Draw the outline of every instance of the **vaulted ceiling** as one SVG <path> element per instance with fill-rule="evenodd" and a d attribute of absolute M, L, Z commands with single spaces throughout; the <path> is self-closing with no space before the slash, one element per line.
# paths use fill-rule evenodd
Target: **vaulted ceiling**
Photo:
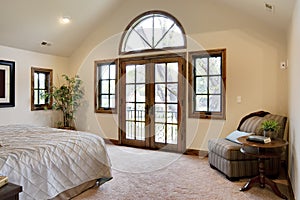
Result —
<path fill-rule="evenodd" d="M 78 48 L 86 37 L 115 9 L 126 0 L 38 0 L 1 0 L 0 13 L 0 45 L 55 55 L 68 57 Z M 263 1 L 259 0 L 213 0 L 219 4 L 225 4 L 241 11 L 260 20 L 264 21 L 278 30 L 285 31 L 288 29 L 295 0 L 267 0 Z M 68 24 L 62 24 L 58 22 L 61 17 L 69 17 L 72 21 Z M 45 45 L 40 44 L 45 41 Z"/>

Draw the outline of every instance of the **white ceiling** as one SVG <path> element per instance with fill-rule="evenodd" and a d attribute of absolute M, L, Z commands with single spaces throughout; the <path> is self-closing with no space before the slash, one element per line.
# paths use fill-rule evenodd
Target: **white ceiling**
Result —
<path fill-rule="evenodd" d="M 80 45 L 87 35 L 92 32 L 95 27 L 114 9 L 124 0 L 0 0 L 1 4 L 0 9 L 0 45 L 23 49 L 60 56 L 70 56 Z M 283 31 L 289 27 L 290 19 L 292 13 L 295 0 L 215 0 L 219 3 L 223 3 L 235 8 L 252 16 L 268 23 L 275 28 Z M 71 23 L 63 25 L 58 22 L 61 16 L 67 16 L 71 17 Z M 274 12 L 266 11 L 264 4 L 268 3 L 274 6 Z M 46 41 L 52 44 L 51 46 L 41 46 L 41 41 Z"/>

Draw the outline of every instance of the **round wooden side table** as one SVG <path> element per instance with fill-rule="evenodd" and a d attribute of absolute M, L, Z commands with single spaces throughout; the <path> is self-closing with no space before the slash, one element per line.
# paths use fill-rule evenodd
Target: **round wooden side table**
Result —
<path fill-rule="evenodd" d="M 253 185 L 258 184 L 259 184 L 261 188 L 264 188 L 266 184 L 270 186 L 274 193 L 278 196 L 284 199 L 288 198 L 280 192 L 275 182 L 266 177 L 265 176 L 265 172 L 264 161 L 265 159 L 274 158 L 278 157 L 277 158 L 281 157 L 283 150 L 282 152 L 282 147 L 286 146 L 288 143 L 287 141 L 279 139 L 272 139 L 270 143 L 261 143 L 249 141 L 247 140 L 248 136 L 244 136 L 239 138 L 238 137 L 238 141 L 242 143 L 242 146 L 240 150 L 242 153 L 253 156 L 258 158 L 259 166 L 259 175 L 250 179 L 240 190 L 241 191 L 245 191 L 250 189 Z"/>

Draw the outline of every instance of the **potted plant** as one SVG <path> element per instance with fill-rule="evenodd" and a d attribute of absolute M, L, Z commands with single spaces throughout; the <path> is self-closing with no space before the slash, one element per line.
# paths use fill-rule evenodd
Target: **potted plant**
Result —
<path fill-rule="evenodd" d="M 45 96 L 47 98 L 53 98 L 54 102 L 53 100 L 52 108 L 56 110 L 61 110 L 63 114 L 63 122 L 59 121 L 57 124 L 58 128 L 71 129 L 75 130 L 74 119 L 74 114 L 80 105 L 80 101 L 84 93 L 83 90 L 82 86 L 82 82 L 77 74 L 75 77 L 70 77 L 65 74 L 61 76 L 65 79 L 65 83 L 58 87 L 54 86 L 53 87 L 50 93 L 46 93 Z"/>
<path fill-rule="evenodd" d="M 277 132 L 280 128 L 280 126 L 278 122 L 274 120 L 266 120 L 262 122 L 261 127 L 261 128 L 264 132 L 264 136 L 267 137 L 271 137 L 273 139 L 277 137 Z"/>

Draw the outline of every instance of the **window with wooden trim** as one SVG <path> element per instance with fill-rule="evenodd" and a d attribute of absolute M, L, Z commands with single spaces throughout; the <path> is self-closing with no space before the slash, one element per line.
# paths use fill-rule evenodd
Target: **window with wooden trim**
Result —
<path fill-rule="evenodd" d="M 53 85 L 53 70 L 51 69 L 37 68 L 32 67 L 31 70 L 31 110 L 44 110 L 46 106 L 46 108 L 51 109 L 52 105 L 52 99 L 50 98 L 45 98 L 44 95 L 46 93 L 50 93 Z"/>
<path fill-rule="evenodd" d="M 117 105 L 116 96 L 116 92 L 117 70 L 117 65 L 116 60 L 105 60 L 103 61 L 95 61 L 95 92 L 96 90 L 95 99 L 95 112 L 100 113 L 116 113 L 116 103 Z"/>
<path fill-rule="evenodd" d="M 226 49 L 219 49 L 215 50 L 211 50 L 192 52 L 189 53 L 189 81 L 190 85 L 189 92 L 189 117 L 196 118 L 223 119 L 225 119 L 226 114 L 225 111 L 225 97 L 226 75 Z"/>

